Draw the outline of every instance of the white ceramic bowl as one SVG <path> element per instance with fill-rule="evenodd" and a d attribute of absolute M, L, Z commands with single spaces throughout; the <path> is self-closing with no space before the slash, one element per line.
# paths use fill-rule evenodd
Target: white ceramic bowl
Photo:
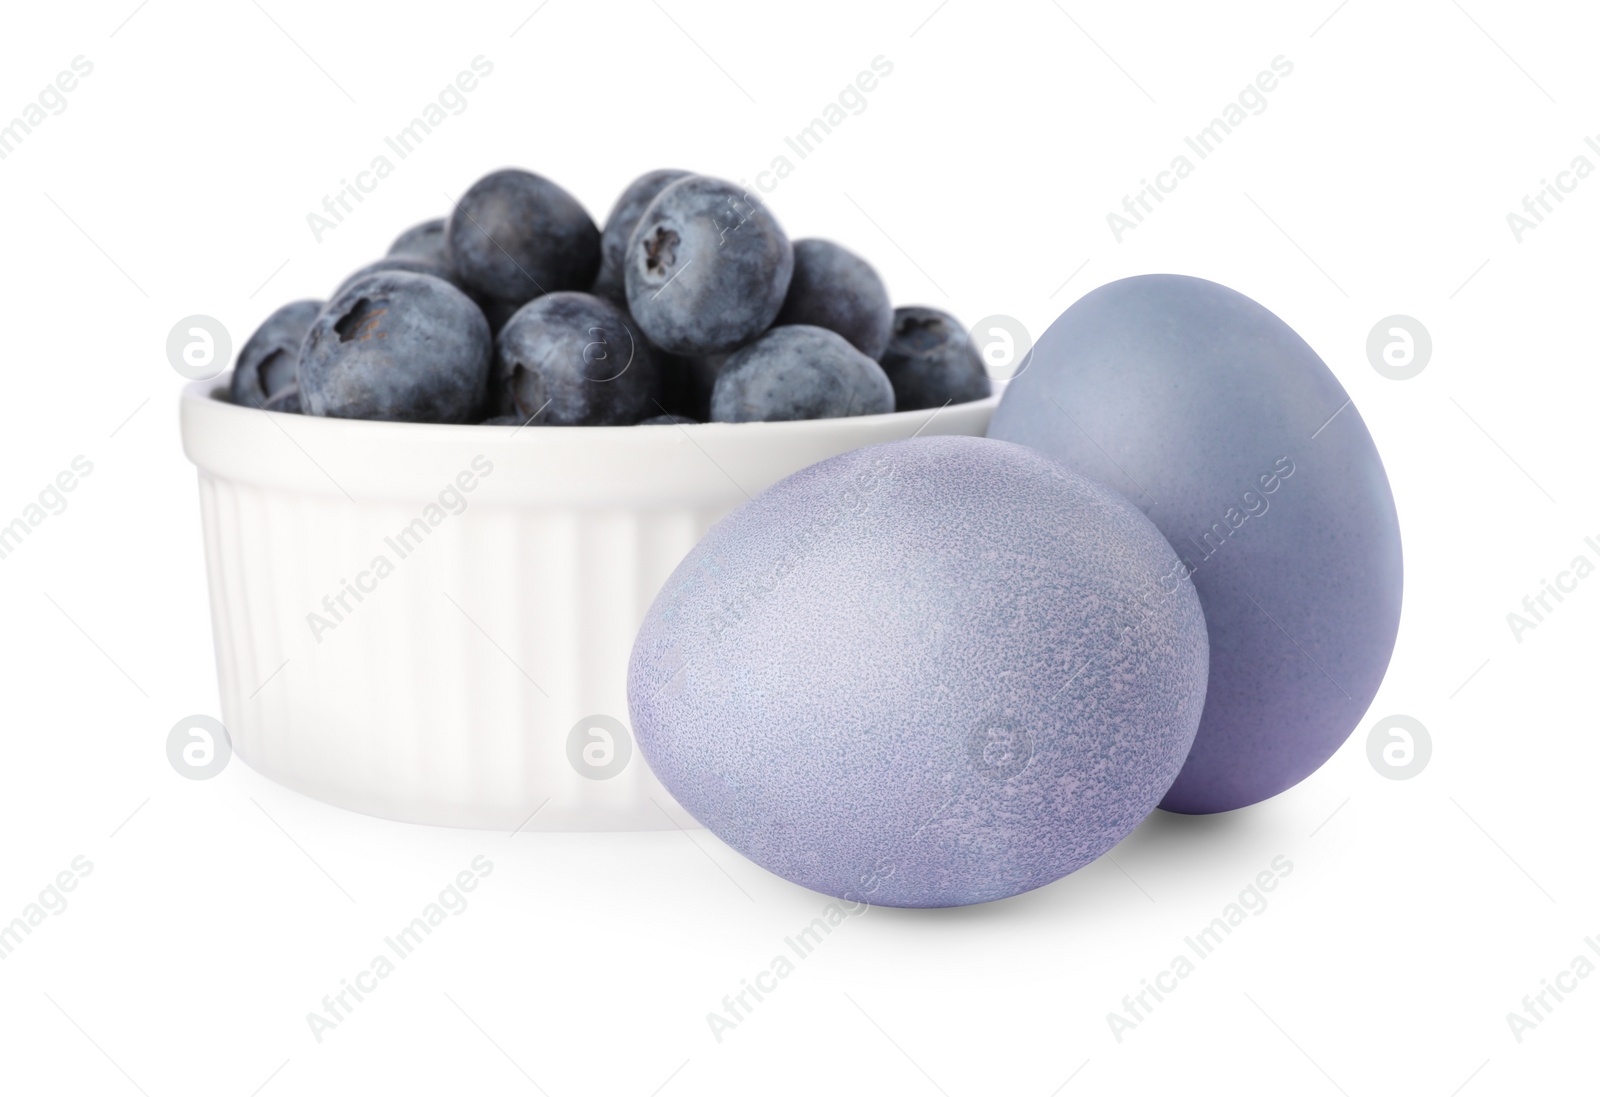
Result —
<path fill-rule="evenodd" d="M 228 404 L 226 376 L 186 387 L 180 413 L 185 453 L 197 465 L 223 718 L 237 754 L 260 772 L 307 795 L 364 813 L 411 822 L 511 830 L 620 830 L 692 825 L 634 750 L 627 726 L 626 669 L 635 632 L 665 579 L 709 527 L 748 498 L 804 466 L 862 446 L 924 434 L 983 434 L 998 397 L 939 410 L 780 423 L 570 428 L 383 423 L 269 413 Z"/>

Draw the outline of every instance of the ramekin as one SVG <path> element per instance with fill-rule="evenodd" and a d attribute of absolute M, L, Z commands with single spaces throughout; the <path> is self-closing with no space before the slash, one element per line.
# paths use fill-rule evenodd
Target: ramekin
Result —
<path fill-rule="evenodd" d="M 984 434 L 998 397 L 932 411 L 779 423 L 567 428 L 384 423 L 269 413 L 228 403 L 227 376 L 186 386 L 179 405 L 184 452 L 197 465 L 222 714 L 237 756 L 270 779 L 322 801 L 371 815 L 416 823 L 505 830 L 640 830 L 693 825 L 634 749 L 627 724 L 626 671 L 631 645 L 644 614 L 671 571 L 717 520 L 772 483 L 810 464 L 859 447 L 924 434 Z"/>

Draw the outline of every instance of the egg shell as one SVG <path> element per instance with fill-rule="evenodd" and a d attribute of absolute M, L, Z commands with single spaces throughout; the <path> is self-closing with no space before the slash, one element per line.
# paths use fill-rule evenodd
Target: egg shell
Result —
<path fill-rule="evenodd" d="M 1399 527 L 1389 483 L 1373 440 L 1343 387 L 1313 349 L 1271 311 L 1229 288 L 1193 277 L 1161 274 L 1124 279 L 1094 290 L 1064 312 L 1036 344 L 1024 368 L 1008 387 L 989 428 L 990 437 L 1027 444 L 1126 494 L 1149 516 L 1184 560 L 1205 611 L 1212 648 L 1207 702 L 1193 752 L 1161 806 L 1177 812 L 1212 814 L 1271 798 L 1309 776 L 1334 753 L 1361 719 L 1385 675 L 1396 637 L 1401 607 L 1402 561 Z"/>
<path fill-rule="evenodd" d="M 936 436 L 867 447 L 812 466 L 776 484 L 713 528 L 670 577 L 639 630 L 630 665 L 629 706 L 639 749 L 666 787 L 693 816 L 747 858 L 794 882 L 848 900 L 917 908 L 977 903 L 1040 887 L 1090 862 L 1126 836 L 1157 805 L 1188 753 L 1203 703 L 1207 650 L 1203 617 L 1190 583 L 1173 578 L 1177 557 L 1155 528 L 1122 496 L 1027 448 L 981 438 Z"/>

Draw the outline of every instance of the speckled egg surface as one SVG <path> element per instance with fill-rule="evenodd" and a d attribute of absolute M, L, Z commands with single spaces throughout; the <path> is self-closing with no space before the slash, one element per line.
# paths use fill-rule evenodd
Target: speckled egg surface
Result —
<path fill-rule="evenodd" d="M 921 907 L 978 903 L 1038 888 L 1092 861 L 1130 832 L 1162 798 L 1190 749 L 1204 699 L 1208 644 L 1197 596 L 1176 574 L 1176 555 L 1152 524 L 1122 496 L 1025 447 L 981 438 L 936 436 L 869 447 L 819 463 L 781 481 L 714 527 L 671 576 L 640 628 L 629 670 L 630 711 L 638 744 L 653 770 L 686 809 L 732 847 L 777 874 L 831 896 L 886 905 Z"/>
<path fill-rule="evenodd" d="M 1401 605 L 1401 544 L 1393 497 L 1375 445 L 1345 390 L 1312 348 L 1268 309 L 1230 289 L 1202 279 L 1162 274 L 1125 279 L 1097 289 L 1069 308 L 1038 341 L 1024 370 L 1009 384 L 990 426 L 990 437 L 1028 444 L 1123 492 L 1145 512 L 1175 548 L 1200 596 L 1210 634 L 1210 678 L 1205 710 L 1193 752 L 1161 807 L 1186 813 L 1218 813 L 1264 800 L 1304 780 L 1331 756 L 1360 721 L 1383 679 L 1395 641 Z"/>

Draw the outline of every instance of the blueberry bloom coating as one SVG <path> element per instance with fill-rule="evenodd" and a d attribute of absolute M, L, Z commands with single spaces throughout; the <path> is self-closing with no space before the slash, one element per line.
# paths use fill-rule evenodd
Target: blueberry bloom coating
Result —
<path fill-rule="evenodd" d="M 230 398 L 235 403 L 253 407 L 263 406 L 276 394 L 296 383 L 296 366 L 302 341 L 325 303 L 320 301 L 302 300 L 284 305 L 270 315 L 250 337 L 238 354 L 230 386 Z"/>
<path fill-rule="evenodd" d="M 775 323 L 780 325 L 809 324 L 837 332 L 870 358 L 879 359 L 889 342 L 894 315 L 887 288 L 873 267 L 857 255 L 830 241 L 819 239 L 804 239 L 794 242 L 795 267 L 787 296 Z"/>
<path fill-rule="evenodd" d="M 894 392 L 882 369 L 836 333 L 812 326 L 798 325 L 775 328 L 729 357 L 717 378 L 711 399 L 711 416 L 714 421 L 735 422 L 787 420 L 880 414 L 895 411 Z"/>
<path fill-rule="evenodd" d="M 505 169 L 483 177 L 464 194 L 448 220 L 446 232 L 450 260 L 460 286 L 477 299 L 520 305 L 544 293 L 573 289 L 587 289 L 593 282 L 600 264 L 600 233 L 588 214 L 573 196 L 550 180 L 523 170 Z"/>
<path fill-rule="evenodd" d="M 663 188 L 692 173 L 677 169 L 656 169 L 637 178 L 623 191 L 608 216 L 601 234 L 601 266 L 592 291 L 625 307 L 626 293 L 624 274 L 624 261 L 632 234 L 645 210 Z"/>
<path fill-rule="evenodd" d="M 916 410 L 988 398 L 992 388 L 980 355 L 966 330 L 950 314 L 930 308 L 911 306 L 894 310 L 893 335 L 879 361 L 895 389 L 897 406 L 901 410 Z"/>
<path fill-rule="evenodd" d="M 320 313 L 302 345 L 298 377 L 304 410 L 311 415 L 402 421 L 459 423 L 473 420 L 484 398 L 493 346 L 487 322 L 474 302 L 452 284 L 430 275 L 391 271 L 370 275 L 353 283 Z"/>
<path fill-rule="evenodd" d="M 496 381 L 510 395 L 515 411 L 525 419 L 536 416 L 535 423 L 551 425 L 625 425 L 635 423 L 653 408 L 651 400 L 656 384 L 656 367 L 652 350 L 622 311 L 603 298 L 578 292 L 557 292 L 537 298 L 515 313 L 496 339 Z"/>
<path fill-rule="evenodd" d="M 794 255 L 786 235 L 770 212 L 733 183 L 702 176 L 689 176 L 666 186 L 648 206 L 634 230 L 623 267 L 629 309 L 648 338 L 663 350 L 679 355 L 706 355 L 732 351 L 771 326 L 781 307 L 793 273 Z"/>

